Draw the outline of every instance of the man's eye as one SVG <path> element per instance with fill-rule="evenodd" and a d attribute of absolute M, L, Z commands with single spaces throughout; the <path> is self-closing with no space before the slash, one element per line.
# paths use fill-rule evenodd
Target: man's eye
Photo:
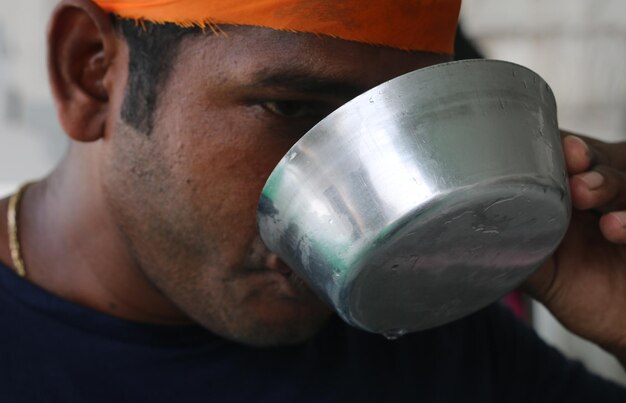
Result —
<path fill-rule="evenodd" d="M 313 102 L 295 101 L 269 101 L 261 104 L 265 109 L 279 116 L 290 119 L 316 117 L 317 118 L 322 118 L 330 112 L 328 107 L 325 108 L 318 103 Z"/>

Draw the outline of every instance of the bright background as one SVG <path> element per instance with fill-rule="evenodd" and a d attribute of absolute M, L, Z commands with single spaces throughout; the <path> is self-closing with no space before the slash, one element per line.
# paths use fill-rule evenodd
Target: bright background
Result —
<path fill-rule="evenodd" d="M 537 72 L 550 84 L 557 98 L 560 127 L 610 141 L 626 140 L 626 17 L 626 0 L 464 0 L 462 19 L 467 35 L 474 40 L 487 57 L 512 61 L 529 67 Z M 539 333 L 552 344 L 557 346 L 567 354 L 580 359 L 597 372 L 626 384 L 625 372 L 615 359 L 597 347 L 565 331 L 541 305 L 535 304 L 534 321 Z"/>
<path fill-rule="evenodd" d="M 516 62 L 529 67 L 543 76 L 552 87 L 558 100 L 560 127 L 612 141 L 626 139 L 626 8 L 626 0 L 464 0 L 462 18 L 466 31 L 488 57 Z M 7 194 L 20 182 L 45 175 L 62 155 L 67 143 L 57 122 L 48 87 L 45 60 L 45 29 L 48 18 L 56 0 L 0 1 L 0 194 Z M 567 354 L 581 359 L 594 371 L 626 383 L 624 372 L 614 359 L 596 347 L 567 333 L 541 307 L 536 307 L 534 314 L 535 325 L 542 336 Z"/>

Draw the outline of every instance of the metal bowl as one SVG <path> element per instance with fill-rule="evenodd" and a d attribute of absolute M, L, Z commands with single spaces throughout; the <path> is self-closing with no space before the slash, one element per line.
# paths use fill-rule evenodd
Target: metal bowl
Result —
<path fill-rule="evenodd" d="M 556 117 L 556 103 L 551 89 L 537 74 L 519 65 L 501 61 L 475 60 L 442 64 L 408 73 L 371 89 L 329 115 L 300 139 L 278 164 L 263 189 L 257 216 L 261 239 L 348 322 L 357 327 L 391 337 L 443 324 L 474 312 L 516 287 L 548 258 L 560 242 L 568 225 L 571 210 L 567 178 Z"/>

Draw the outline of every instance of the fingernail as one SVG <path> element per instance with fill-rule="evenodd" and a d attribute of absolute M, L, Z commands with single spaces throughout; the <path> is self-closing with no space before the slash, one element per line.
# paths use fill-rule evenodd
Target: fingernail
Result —
<path fill-rule="evenodd" d="M 567 135 L 564 140 L 576 142 L 580 144 L 584 147 L 587 156 L 588 154 L 589 156 L 589 148 L 587 144 L 584 140 L 577 136 L 573 135 Z"/>
<path fill-rule="evenodd" d="M 622 214 L 614 213 L 612 215 L 617 222 L 618 222 L 621 227 L 626 227 L 626 223 L 624 221 L 624 217 L 622 217 Z"/>
<path fill-rule="evenodd" d="M 588 187 L 590 190 L 594 190 L 600 187 L 604 182 L 604 177 L 599 173 L 595 171 L 591 171 L 581 175 L 580 178 Z"/>

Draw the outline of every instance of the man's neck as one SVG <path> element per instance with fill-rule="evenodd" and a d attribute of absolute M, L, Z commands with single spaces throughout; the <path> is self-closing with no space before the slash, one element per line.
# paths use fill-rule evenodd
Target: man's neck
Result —
<path fill-rule="evenodd" d="M 189 319 L 172 304 L 146 277 L 133 257 L 119 229 L 115 224 L 109 211 L 99 181 L 99 175 L 86 158 L 80 158 L 72 151 L 49 177 L 29 187 L 22 199 L 18 223 L 20 232 L 21 250 L 25 263 L 28 280 L 64 299 L 118 317 L 141 322 L 167 324 L 189 323 Z M 0 203 L 0 260 L 12 267 L 8 241 L 6 215 L 9 201 L 3 199 Z"/>

